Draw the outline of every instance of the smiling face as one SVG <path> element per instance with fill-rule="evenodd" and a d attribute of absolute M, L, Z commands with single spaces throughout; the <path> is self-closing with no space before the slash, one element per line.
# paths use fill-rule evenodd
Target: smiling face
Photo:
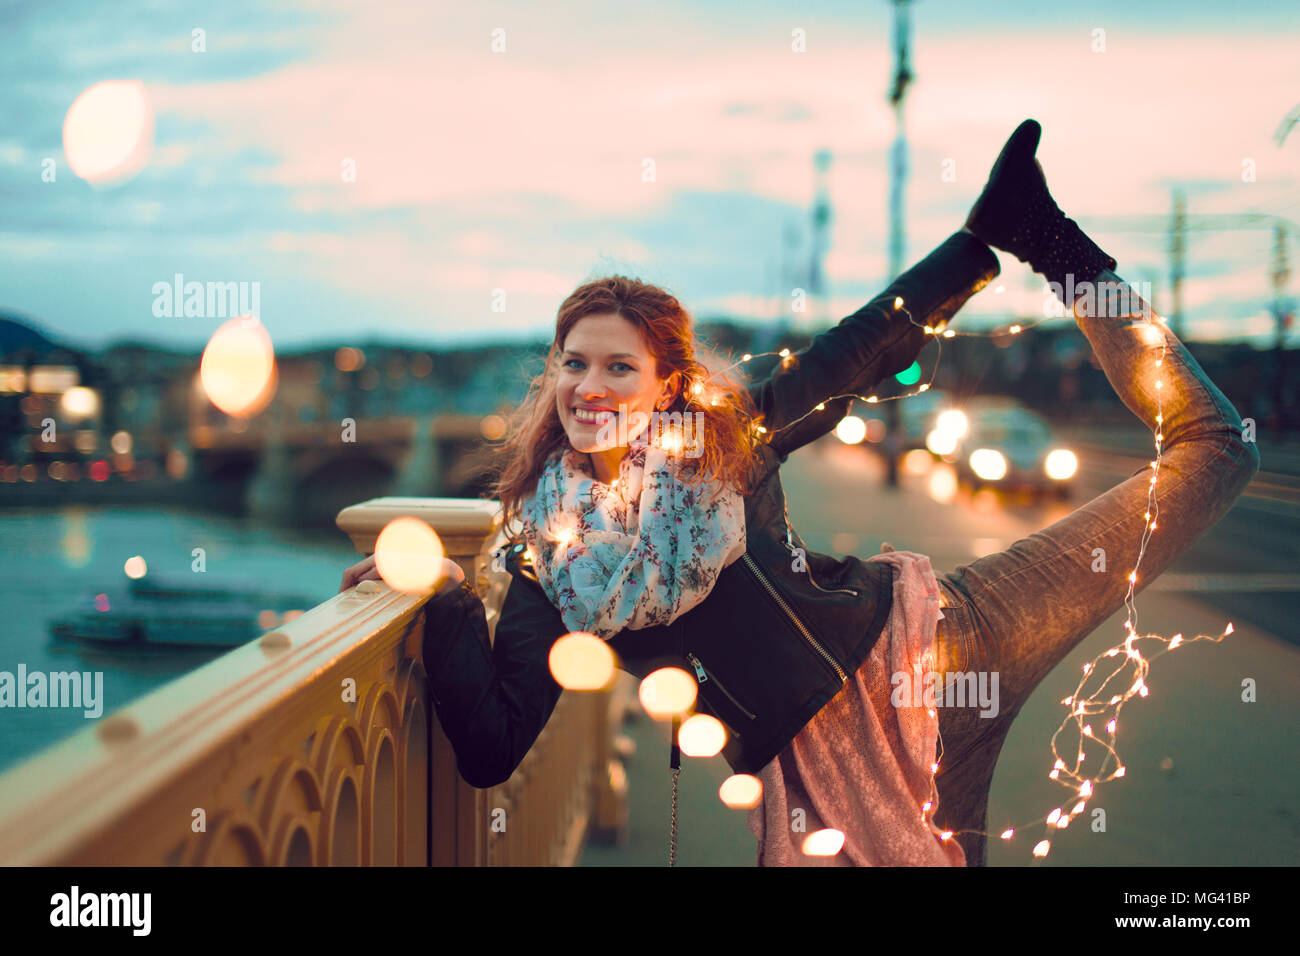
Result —
<path fill-rule="evenodd" d="M 616 417 L 641 412 L 647 417 L 672 395 L 677 372 L 665 380 L 656 378 L 655 361 L 634 324 L 614 313 L 587 316 L 573 325 L 562 347 L 556 392 L 557 413 L 574 450 L 590 453 L 598 480 L 607 483 L 615 476 L 627 447 L 614 444 L 624 431 Z"/>

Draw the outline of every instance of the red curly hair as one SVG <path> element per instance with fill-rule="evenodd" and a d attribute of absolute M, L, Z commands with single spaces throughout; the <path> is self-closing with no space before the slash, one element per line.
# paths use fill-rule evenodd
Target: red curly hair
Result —
<path fill-rule="evenodd" d="M 555 403 L 559 358 L 570 330 L 584 317 L 615 313 L 635 325 L 654 360 L 656 377 L 663 380 L 680 371 L 680 385 L 664 411 L 703 414 L 702 449 L 698 457 L 683 459 L 682 478 L 693 483 L 722 480 L 743 494 L 749 493 L 757 411 L 747 391 L 723 375 L 713 375 L 696 359 L 692 318 L 675 297 L 663 288 L 620 275 L 589 280 L 570 294 L 558 309 L 555 334 L 543 371 L 532 380 L 527 396 L 510 421 L 504 443 L 498 447 L 494 494 L 502 503 L 505 528 L 518 519 L 522 502 L 535 492 L 537 483 L 551 457 L 569 446 Z"/>

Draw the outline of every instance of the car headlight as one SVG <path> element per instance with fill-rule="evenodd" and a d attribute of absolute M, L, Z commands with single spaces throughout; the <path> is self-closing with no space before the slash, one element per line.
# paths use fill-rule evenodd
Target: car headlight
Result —
<path fill-rule="evenodd" d="M 1049 478 L 1060 481 L 1066 480 L 1074 476 L 1077 470 L 1078 464 L 1077 458 L 1074 453 L 1066 449 L 1056 449 L 1049 453 L 1044 462 L 1045 471 Z"/>
<path fill-rule="evenodd" d="M 1001 453 L 993 449 L 981 448 L 976 450 L 970 455 L 969 462 L 970 466 L 977 476 L 986 481 L 994 481 L 999 480 L 1007 474 L 1007 461 Z"/>
<path fill-rule="evenodd" d="M 926 447 L 936 455 L 940 457 L 951 454 L 957 447 L 957 436 L 951 432 L 937 427 L 930 431 L 926 438 Z"/>
<path fill-rule="evenodd" d="M 968 418 L 960 409 L 950 409 L 941 413 L 936 420 L 935 430 L 939 432 L 946 432 L 957 438 L 964 436 L 968 429 Z"/>

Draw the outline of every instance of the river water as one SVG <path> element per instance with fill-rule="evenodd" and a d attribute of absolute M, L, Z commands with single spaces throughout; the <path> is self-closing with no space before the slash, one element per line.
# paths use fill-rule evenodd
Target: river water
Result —
<path fill-rule="evenodd" d="M 150 576 L 184 584 L 193 580 L 200 586 L 219 587 L 226 581 L 258 580 L 269 590 L 303 595 L 319 604 L 336 594 L 344 569 L 362 559 L 342 532 L 302 532 L 238 518 L 172 508 L 70 505 L 61 508 L 0 509 L 0 671 L 16 675 L 22 663 L 28 672 L 86 671 L 103 673 L 102 719 L 121 707 L 230 650 L 98 649 L 52 641 L 48 629 L 49 620 L 82 607 L 88 599 L 128 587 L 124 563 L 137 554 L 145 560 Z M 67 707 L 20 708 L 0 706 L 0 773 L 51 744 L 93 724 L 82 709 Z M 204 548 L 207 569 L 202 575 L 192 570 L 193 548 Z"/>

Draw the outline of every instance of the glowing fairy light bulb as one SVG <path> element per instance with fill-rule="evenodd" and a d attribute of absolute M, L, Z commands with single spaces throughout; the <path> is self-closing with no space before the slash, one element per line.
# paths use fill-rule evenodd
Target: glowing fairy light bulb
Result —
<path fill-rule="evenodd" d="M 1111 719 L 1106 726 L 1107 731 L 1114 734 L 1117 724 L 1116 719 Z"/>
<path fill-rule="evenodd" d="M 801 847 L 801 852 L 807 856 L 829 857 L 837 855 L 843 847 L 846 838 L 842 831 L 832 828 L 826 828 L 809 834 L 804 840 Z"/>
<path fill-rule="evenodd" d="M 719 797 L 724 804 L 730 808 L 737 809 L 746 809 L 754 807 L 761 801 L 763 790 L 761 780 L 753 775 L 743 774 L 734 774 L 725 780 L 719 789 Z"/>
<path fill-rule="evenodd" d="M 1010 840 L 1014 833 L 1014 828 L 1008 828 L 1000 834 L 1000 838 L 1004 840 Z"/>
<path fill-rule="evenodd" d="M 753 356 L 749 353 L 745 353 L 742 357 L 742 362 L 747 362 L 751 360 Z"/>
<path fill-rule="evenodd" d="M 683 721 L 678 733 L 678 742 L 683 754 L 700 757 L 712 757 L 719 753 L 726 743 L 727 735 L 725 726 L 715 717 L 705 714 L 696 714 Z"/>
<path fill-rule="evenodd" d="M 926 800 L 922 806 L 922 812 L 924 813 L 929 811 L 932 805 L 932 801 Z"/>
<path fill-rule="evenodd" d="M 386 524 L 376 539 L 374 553 L 376 570 L 388 586 L 403 593 L 419 593 L 435 586 L 444 575 L 443 562 L 445 554 L 442 542 L 432 527 L 420 519 L 408 515 L 394 519 Z"/>
<path fill-rule="evenodd" d="M 779 353 L 779 356 L 783 358 L 789 357 L 791 351 L 787 348 L 782 348 Z"/>
<path fill-rule="evenodd" d="M 941 832 L 940 837 L 941 840 L 946 841 L 951 839 L 955 831 L 949 830 L 945 830 Z"/>
<path fill-rule="evenodd" d="M 868 403 L 878 403 L 878 397 L 873 395 L 868 397 L 867 400 Z"/>
<path fill-rule="evenodd" d="M 1229 622 L 1224 632 L 1225 636 L 1232 634 L 1234 629 L 1233 624 Z"/>
<path fill-rule="evenodd" d="M 696 382 L 693 386 L 693 393 L 698 395 L 703 393 L 703 387 L 702 383 Z"/>
<path fill-rule="evenodd" d="M 1169 643 L 1169 648 L 1172 649 L 1178 646 L 1182 643 L 1182 636 L 1180 632 L 1172 637 Z"/>
<path fill-rule="evenodd" d="M 1079 788 L 1078 791 L 1081 796 L 1088 796 L 1092 794 L 1091 781 L 1085 780 Z"/>
<path fill-rule="evenodd" d="M 567 690 L 590 691 L 605 689 L 614 677 L 615 667 L 613 652 L 605 641 L 588 632 L 572 632 L 557 639 L 552 646 L 548 658 L 549 671 L 559 685 Z"/>
<path fill-rule="evenodd" d="M 894 300 L 894 308 L 899 310 L 902 306 L 904 300 L 900 297 L 896 296 Z"/>
<path fill-rule="evenodd" d="M 1061 814 L 1061 808 L 1057 807 L 1051 812 L 1046 819 L 1046 823 L 1050 824 L 1055 823 Z"/>
<path fill-rule="evenodd" d="M 949 329 L 944 331 L 942 334 L 944 338 L 950 338 L 954 337 L 956 333 L 952 330 Z"/>
<path fill-rule="evenodd" d="M 1041 840 L 1033 849 L 1033 856 L 1041 858 L 1047 855 L 1050 848 L 1050 841 L 1046 840 Z"/>
<path fill-rule="evenodd" d="M 1114 776 L 1117 777 L 1121 777 L 1125 775 L 1126 770 L 1127 769 L 1121 766 L 1115 771 Z"/>
<path fill-rule="evenodd" d="M 1010 328 L 1010 334 L 1018 334 L 1021 330 L 1021 326 L 1017 325 L 1012 325 Z"/>
<path fill-rule="evenodd" d="M 695 679 L 684 670 L 674 667 L 664 667 L 651 672 L 640 682 L 638 695 L 640 703 L 652 718 L 662 719 L 687 710 L 695 704 L 698 686 Z"/>

